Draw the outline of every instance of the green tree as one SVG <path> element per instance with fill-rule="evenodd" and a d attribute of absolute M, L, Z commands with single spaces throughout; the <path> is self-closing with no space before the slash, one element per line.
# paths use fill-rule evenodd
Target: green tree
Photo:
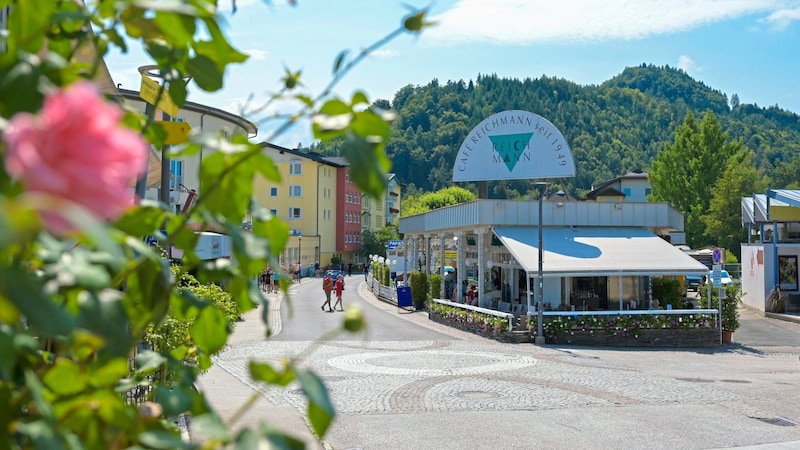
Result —
<path fill-rule="evenodd" d="M 705 233 L 706 241 L 727 249 L 726 254 L 733 253 L 740 260 L 740 243 L 747 241 L 747 230 L 741 225 L 741 199 L 764 191 L 767 186 L 767 181 L 753 165 L 753 153 L 744 149 L 730 159 L 725 170 L 715 184 L 707 213 L 701 216 L 706 228 Z"/>
<path fill-rule="evenodd" d="M 723 173 L 731 158 L 739 152 L 743 145 L 737 141 L 729 141 L 716 117 L 711 111 L 707 111 L 701 123 L 696 121 L 693 113 L 689 112 L 686 116 L 682 125 L 676 130 L 673 143 L 666 143 L 648 172 L 650 182 L 654 191 L 652 195 L 654 200 L 669 202 L 685 216 L 685 228 L 688 244 L 693 247 L 708 243 L 703 241 L 706 236 L 704 223 L 701 217 L 707 213 L 713 193 L 713 186 Z"/>
<path fill-rule="evenodd" d="M 455 186 L 451 186 L 434 192 L 422 194 L 418 196 L 410 196 L 405 198 L 401 207 L 401 216 L 407 216 L 424 213 L 429 211 L 447 206 L 455 205 L 475 200 L 477 196 L 476 194 L 463 188 Z"/>

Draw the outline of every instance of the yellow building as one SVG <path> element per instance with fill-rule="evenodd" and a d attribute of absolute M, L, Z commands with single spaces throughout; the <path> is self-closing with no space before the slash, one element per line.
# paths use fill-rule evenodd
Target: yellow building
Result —
<path fill-rule="evenodd" d="M 336 244 L 337 228 L 336 224 L 337 174 L 346 169 L 346 165 L 327 159 L 316 153 L 306 153 L 269 144 L 264 144 L 264 152 L 273 159 L 281 174 L 281 181 L 277 183 L 268 181 L 260 177 L 256 178 L 253 195 L 260 205 L 290 226 L 290 238 L 280 258 L 280 265 L 286 269 L 299 262 L 306 275 L 309 268 L 319 262 L 321 267 L 330 264 L 331 258 L 338 255 Z"/>

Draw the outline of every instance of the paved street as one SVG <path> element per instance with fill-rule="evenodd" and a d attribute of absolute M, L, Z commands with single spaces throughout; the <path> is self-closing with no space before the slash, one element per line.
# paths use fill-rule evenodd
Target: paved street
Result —
<path fill-rule="evenodd" d="M 742 328 L 733 336 L 736 343 L 713 349 L 617 349 L 544 346 L 500 343 L 429 322 L 425 313 L 405 311 L 376 300 L 363 285 L 363 276 L 348 277 L 344 303 L 362 307 L 369 323 L 368 340 L 359 335 L 330 335 L 345 315 L 322 312 L 321 280 L 309 278 L 293 286 L 289 301 L 275 295 L 271 326 L 276 335 L 266 341 L 259 311 L 250 312 L 238 326 L 229 348 L 215 359 L 215 366 L 198 383 L 224 417 L 229 417 L 251 394 L 257 400 L 236 425 L 253 425 L 262 419 L 305 440 L 309 448 L 357 449 L 541 448 L 800 448 L 800 324 L 767 319 L 742 310 Z M 336 420 L 322 443 L 315 441 L 303 419 L 304 399 L 296 385 L 284 390 L 250 382 L 245 369 L 251 358 L 276 362 L 289 355 L 301 358 L 303 367 L 310 367 L 324 379 L 337 410 Z M 315 343 L 322 335 L 333 339 Z"/>

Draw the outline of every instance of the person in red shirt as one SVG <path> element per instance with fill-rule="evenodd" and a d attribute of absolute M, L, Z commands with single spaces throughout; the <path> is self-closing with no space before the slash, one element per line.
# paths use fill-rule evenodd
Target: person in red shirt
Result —
<path fill-rule="evenodd" d="M 334 288 L 334 283 L 331 277 L 326 273 L 323 278 L 322 287 L 326 297 L 326 299 L 321 308 L 324 312 L 326 304 L 328 307 L 328 312 L 332 312 L 333 310 L 331 306 L 331 292 Z"/>
<path fill-rule="evenodd" d="M 335 305 L 334 303 L 333 309 L 336 309 L 337 305 L 339 306 L 339 311 L 343 311 L 342 294 L 343 294 L 344 286 L 345 285 L 343 276 L 339 275 L 336 281 L 335 286 L 335 291 L 337 299 Z"/>

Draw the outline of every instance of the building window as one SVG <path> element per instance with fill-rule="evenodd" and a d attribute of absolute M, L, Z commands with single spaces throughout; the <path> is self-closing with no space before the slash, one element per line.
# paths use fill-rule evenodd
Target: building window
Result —
<path fill-rule="evenodd" d="M 302 215 L 301 212 L 301 208 L 295 207 L 290 207 L 289 210 L 289 219 L 300 219 Z"/>
<path fill-rule="evenodd" d="M 183 184 L 183 162 L 178 160 L 170 160 L 170 173 L 171 177 L 169 186 L 171 190 L 180 190 Z"/>
<path fill-rule="evenodd" d="M 290 175 L 302 175 L 302 163 L 298 161 L 293 161 L 289 163 L 289 171 Z"/>
<path fill-rule="evenodd" d="M 645 194 L 646 196 L 650 196 L 652 193 L 652 189 L 650 188 L 646 188 L 645 190 Z"/>
<path fill-rule="evenodd" d="M 626 197 L 630 197 L 631 193 L 631 192 L 630 188 L 624 188 L 623 191 Z"/>
<path fill-rule="evenodd" d="M 270 190 L 270 196 L 273 197 L 277 197 L 278 195 L 278 188 L 276 187 L 271 187 Z"/>
<path fill-rule="evenodd" d="M 270 213 L 274 216 L 277 216 L 277 210 L 275 209 L 270 209 Z"/>
<path fill-rule="evenodd" d="M 302 195 L 302 187 L 298 185 L 290 185 L 289 188 L 289 196 L 292 197 L 301 197 Z"/>

